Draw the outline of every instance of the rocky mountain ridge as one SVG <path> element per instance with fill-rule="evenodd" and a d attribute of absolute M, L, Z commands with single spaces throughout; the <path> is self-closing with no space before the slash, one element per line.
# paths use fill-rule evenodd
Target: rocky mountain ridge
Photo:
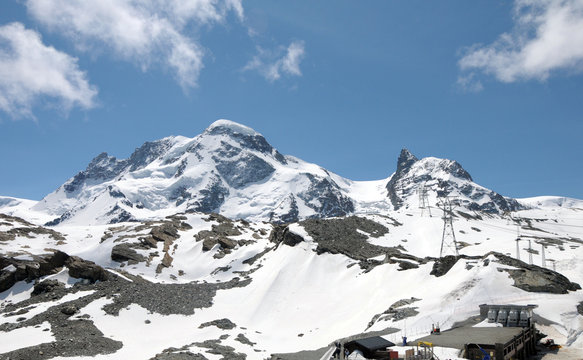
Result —
<path fill-rule="evenodd" d="M 56 225 L 64 222 L 75 223 L 112 223 L 152 219 L 168 213 L 183 212 L 216 212 L 232 218 L 283 223 L 310 218 L 327 218 L 353 214 L 397 210 L 403 207 L 417 206 L 419 188 L 424 187 L 430 194 L 428 200 L 434 207 L 440 195 L 456 195 L 467 210 L 500 214 L 522 208 L 519 203 L 478 185 L 459 163 L 449 160 L 433 158 L 418 159 L 404 148 L 398 159 L 396 172 L 387 179 L 369 182 L 359 182 L 346 179 L 319 166 L 280 153 L 259 133 L 252 129 L 228 120 L 218 120 L 209 126 L 202 134 L 192 138 L 177 136 L 146 143 L 140 147 L 127 159 L 120 160 L 105 153 L 100 154 L 91 161 L 88 166 L 34 206 L 34 210 L 50 214 L 54 217 L 47 225 Z M 369 194 L 365 202 L 362 192 Z"/>

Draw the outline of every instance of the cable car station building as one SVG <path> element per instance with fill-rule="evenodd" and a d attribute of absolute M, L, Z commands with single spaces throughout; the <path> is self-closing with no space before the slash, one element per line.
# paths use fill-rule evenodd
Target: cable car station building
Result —
<path fill-rule="evenodd" d="M 486 354 L 493 360 L 525 359 L 536 353 L 536 332 L 532 315 L 532 311 L 537 305 L 490 305 L 482 304 L 480 308 L 481 317 L 491 323 L 500 323 L 504 327 L 463 327 L 455 328 L 436 334 L 430 335 L 417 340 L 433 343 L 434 346 L 456 348 L 461 350 L 464 358 L 475 360 L 483 360 Z"/>

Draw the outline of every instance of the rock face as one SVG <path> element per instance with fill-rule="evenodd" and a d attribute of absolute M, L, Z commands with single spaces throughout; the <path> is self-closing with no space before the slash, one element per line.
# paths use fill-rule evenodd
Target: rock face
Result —
<path fill-rule="evenodd" d="M 581 290 L 581 285 L 571 282 L 568 278 L 552 270 L 533 265 L 527 264 L 521 261 L 499 253 L 492 253 L 497 257 L 499 262 L 505 265 L 516 267 L 516 270 L 510 269 L 500 269 L 507 272 L 514 281 L 514 286 L 523 290 L 530 292 L 539 292 L 559 294 L 565 294 L 571 291 Z"/>
<path fill-rule="evenodd" d="M 49 254 L 32 256 L 32 260 L 22 260 L 11 257 L 6 257 L 0 256 L 0 288 L 0 292 L 4 291 L 10 288 L 18 281 L 32 281 L 43 276 L 54 274 L 61 270 L 63 267 L 67 267 L 69 271 L 69 275 L 75 278 L 79 278 L 86 279 L 92 282 L 109 280 L 109 274 L 101 267 L 90 261 L 84 260 L 78 257 L 69 255 L 59 250 Z M 38 290 L 41 294 L 43 290 L 42 286 Z"/>
<path fill-rule="evenodd" d="M 431 270 L 430 275 L 435 275 L 433 276 L 439 277 L 444 275 L 448 273 L 451 268 L 455 265 L 458 260 L 458 257 L 450 255 L 439 259 L 436 259 L 433 265 L 432 272 Z"/>
<path fill-rule="evenodd" d="M 305 240 L 299 235 L 294 233 L 289 230 L 289 226 L 279 225 L 274 227 L 270 235 L 270 241 L 271 241 L 277 244 L 283 244 L 289 246 L 294 246 L 300 243 Z"/>
<path fill-rule="evenodd" d="M 81 278 L 89 280 L 93 283 L 97 281 L 105 281 L 109 279 L 109 273 L 100 266 L 90 261 L 82 259 L 76 256 L 71 256 L 65 261 L 65 265 L 69 270 L 69 275 L 75 278 Z"/>
<path fill-rule="evenodd" d="M 112 260 L 119 262 L 131 261 L 136 262 L 140 262 L 145 261 L 145 257 L 134 250 L 132 247 L 133 244 L 128 244 L 125 243 L 116 245 L 112 248 L 111 255 Z"/>
<path fill-rule="evenodd" d="M 360 267 L 368 271 L 383 263 L 398 263 L 401 271 L 417 267 L 421 263 L 425 263 L 426 261 L 409 254 L 402 253 L 398 247 L 384 247 L 372 244 L 368 241 L 369 237 L 380 237 L 388 233 L 389 229 L 383 225 L 363 217 L 351 216 L 345 218 L 323 219 L 309 219 L 299 223 L 307 232 L 317 245 L 316 249 L 317 253 L 343 254 L 359 262 Z M 271 234 L 271 238 L 286 241 L 286 235 L 291 233 L 280 227 Z M 295 243 L 301 239 L 294 234 L 287 239 L 288 242 Z"/>

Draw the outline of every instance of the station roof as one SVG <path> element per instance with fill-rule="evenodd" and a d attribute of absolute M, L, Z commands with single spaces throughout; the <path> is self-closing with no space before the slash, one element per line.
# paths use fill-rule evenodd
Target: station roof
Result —
<path fill-rule="evenodd" d="M 442 331 L 440 335 L 432 334 L 422 338 L 417 339 L 413 344 L 417 344 L 417 341 L 423 341 L 432 343 L 436 346 L 463 349 L 465 344 L 475 343 L 478 344 L 492 344 L 500 343 L 505 344 L 513 339 L 515 336 L 520 334 L 523 329 L 522 327 L 463 327 L 444 331 Z"/>
<path fill-rule="evenodd" d="M 395 346 L 395 344 L 379 336 L 371 337 L 352 341 L 350 343 L 358 344 L 359 346 L 368 350 L 369 351 L 374 351 L 383 349 L 384 350 L 385 348 Z M 345 346 L 349 344 L 348 342 Z"/>

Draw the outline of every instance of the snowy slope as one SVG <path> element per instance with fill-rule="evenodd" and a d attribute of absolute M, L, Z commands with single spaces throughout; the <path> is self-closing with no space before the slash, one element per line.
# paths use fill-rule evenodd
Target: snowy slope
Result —
<path fill-rule="evenodd" d="M 85 226 L 64 223 L 53 228 L 67 239 L 61 242 L 47 234 L 33 237 L 19 236 L 8 242 L 0 242 L 0 253 L 21 253 L 20 257 L 45 253 L 47 248 L 58 249 L 94 262 L 124 276 L 137 276 L 157 284 L 226 284 L 237 278 L 250 281 L 247 285 L 217 290 L 210 307 L 195 308 L 192 314 L 165 314 L 136 303 L 122 307 L 117 315 L 106 313 L 104 305 L 115 303 L 116 297 L 101 297 L 81 307 L 71 320 L 85 316 L 110 339 L 123 343 L 123 347 L 113 353 L 98 355 L 96 359 L 150 358 L 172 347 L 195 354 L 199 353 L 210 359 L 224 357 L 211 355 L 205 341 L 221 339 L 220 345 L 233 348 L 233 354 L 245 354 L 247 359 L 267 359 L 272 354 L 321 348 L 338 339 L 366 331 L 379 331 L 391 327 L 400 330 L 386 337 L 396 343 L 404 333 L 411 339 L 427 334 L 431 324 L 439 323 L 443 329 L 479 314 L 478 304 L 490 303 L 537 304 L 536 315 L 549 321 L 542 328 L 568 348 L 583 350 L 583 317 L 576 308 L 583 300 L 583 292 L 570 290 L 565 293 L 532 292 L 513 286 L 514 281 L 504 269 L 515 269 L 492 251 L 515 258 L 517 227 L 521 229 L 520 258 L 528 262 L 528 239 L 532 244 L 534 264 L 543 265 L 541 249 L 545 245 L 546 269 L 555 269 L 575 283 L 583 284 L 583 211 L 550 203 L 543 209 L 525 209 L 504 217 L 475 212 L 471 218 L 456 214 L 454 224 L 463 257 L 443 276 L 431 275 L 440 246 L 442 222 L 438 216 L 430 217 L 417 208 L 390 211 L 387 215 L 365 215 L 365 219 L 386 228 L 387 232 L 373 235 L 374 231 L 363 225 L 354 231 L 364 236 L 365 242 L 390 255 L 372 256 L 368 263 L 358 256 L 362 243 L 357 243 L 354 250 L 336 252 L 333 245 L 313 236 L 311 225 L 303 222 L 288 225 L 289 233 L 299 235 L 299 242 L 274 238 L 274 225 L 231 220 L 199 213 L 191 213 L 175 217 L 174 224 L 182 223 L 173 242 L 159 241 L 152 247 L 138 246 L 161 222 Z M 112 260 L 112 249 L 121 244 L 128 244 L 147 261 L 119 261 Z M 415 310 L 406 319 L 382 315 L 398 301 L 412 298 L 416 300 L 399 308 Z M 30 296 L 22 296 L 33 284 L 19 283 L 20 288 L 0 294 L 4 302 L 17 302 Z M 219 319 L 228 319 L 235 327 L 224 329 L 204 324 Z M 172 258 L 170 266 L 160 266 L 166 253 Z M 17 324 L 15 315 L 3 318 L 4 323 Z M 402 268 L 399 259 L 405 259 L 416 266 Z M 231 241 L 213 242 L 213 233 Z M 24 226 L 15 222 L 14 226 L 4 225 L 0 231 Z M 349 222 L 351 218 L 339 218 L 338 221 Z M 250 342 L 241 342 L 240 333 Z M 323 229 L 317 236 L 326 236 Z"/>

